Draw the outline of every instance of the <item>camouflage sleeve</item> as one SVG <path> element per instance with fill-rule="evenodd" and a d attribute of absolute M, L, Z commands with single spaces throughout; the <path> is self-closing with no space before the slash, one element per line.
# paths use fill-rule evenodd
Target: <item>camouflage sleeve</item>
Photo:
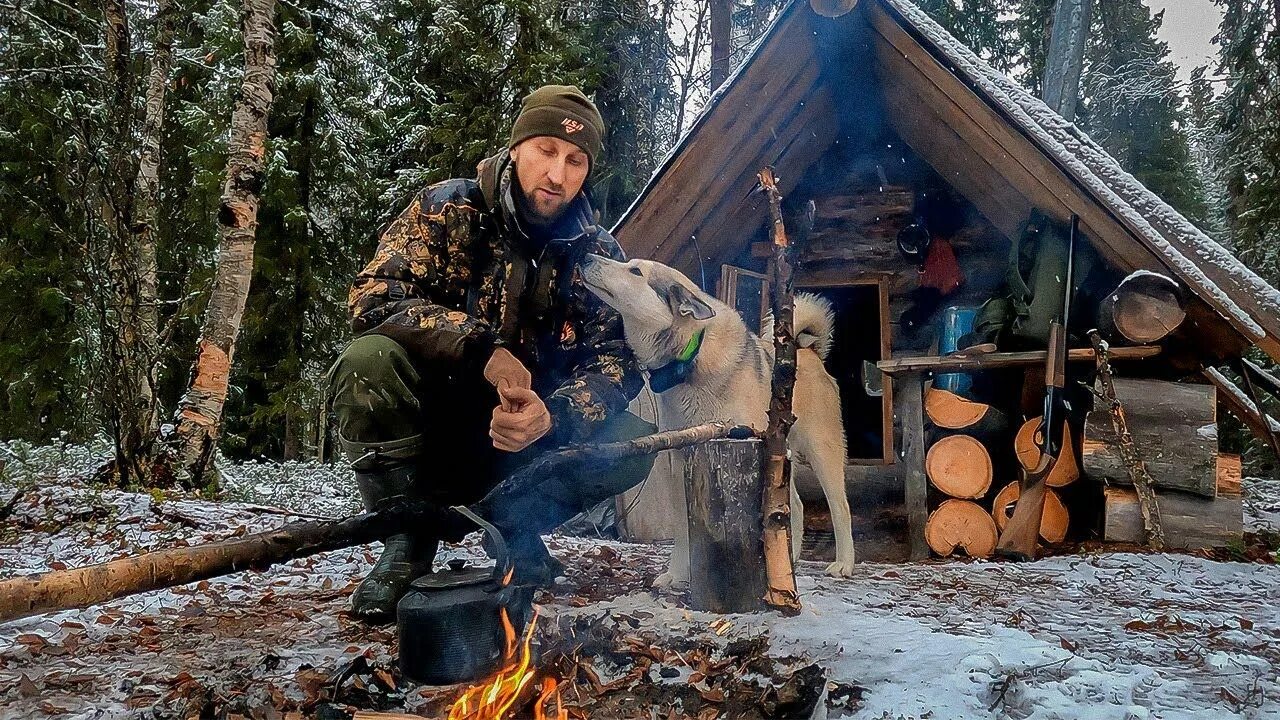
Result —
<path fill-rule="evenodd" d="M 555 436 L 558 444 L 583 441 L 594 433 L 598 424 L 624 411 L 643 388 L 644 382 L 633 355 L 625 340 L 621 316 L 587 290 L 576 272 L 573 282 L 574 301 L 583 315 L 580 356 L 575 369 L 568 380 L 547 399 L 547 404 L 555 420 Z M 617 260 L 626 260 L 618 242 L 606 232 L 600 231 L 594 252 Z"/>
<path fill-rule="evenodd" d="M 472 247 L 479 233 L 479 212 L 458 195 L 432 201 L 433 193 L 441 193 L 438 185 L 419 192 L 411 204 L 383 231 L 373 260 L 358 274 L 350 290 L 348 309 L 351 325 L 357 333 L 374 333 L 388 336 L 406 348 L 410 354 L 427 363 L 461 363 L 480 373 L 494 346 L 500 344 L 495 332 L 485 323 L 455 308 L 464 307 L 470 280 Z"/>

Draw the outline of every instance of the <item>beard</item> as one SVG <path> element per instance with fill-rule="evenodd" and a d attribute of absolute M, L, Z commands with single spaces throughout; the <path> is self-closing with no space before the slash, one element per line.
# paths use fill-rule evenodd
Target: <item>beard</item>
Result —
<path fill-rule="evenodd" d="M 520 192 L 523 202 L 523 208 L 534 223 L 543 225 L 552 224 L 560 219 L 570 204 L 570 198 L 566 197 L 562 190 L 560 195 L 552 196 L 537 190 L 527 191 L 521 188 Z"/>

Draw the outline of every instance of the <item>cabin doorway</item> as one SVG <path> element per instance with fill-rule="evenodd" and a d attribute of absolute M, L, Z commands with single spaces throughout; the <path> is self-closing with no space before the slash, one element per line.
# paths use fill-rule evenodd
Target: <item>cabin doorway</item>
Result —
<path fill-rule="evenodd" d="M 835 317 L 833 344 L 825 366 L 838 383 L 847 443 L 847 462 L 851 464 L 892 464 L 894 460 L 892 422 L 892 389 L 890 381 L 873 366 L 891 355 L 887 283 L 880 279 L 838 284 L 805 284 L 802 278 L 796 288 L 797 292 L 811 292 L 822 296 L 832 303 Z M 721 273 L 719 298 L 738 311 L 752 332 L 759 332 L 761 318 L 767 314 L 770 300 L 768 275 L 725 264 Z"/>

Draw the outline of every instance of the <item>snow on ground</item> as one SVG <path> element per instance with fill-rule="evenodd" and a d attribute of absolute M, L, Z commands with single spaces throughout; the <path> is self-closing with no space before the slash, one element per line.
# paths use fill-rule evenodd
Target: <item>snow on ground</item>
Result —
<path fill-rule="evenodd" d="M 1030 564 L 980 563 L 862 564 L 858 577 L 836 581 L 821 574 L 822 563 L 802 562 L 799 581 L 804 611 L 794 619 L 766 613 L 722 617 L 688 610 L 686 599 L 647 588 L 666 561 L 666 548 L 555 536 L 548 544 L 568 565 L 567 580 L 540 599 L 551 628 L 582 618 L 625 618 L 635 632 L 682 642 L 699 639 L 719 643 L 766 636 L 769 657 L 797 656 L 824 666 L 830 680 L 862 689 L 846 716 L 874 720 L 905 718 L 1169 718 L 1280 718 L 1280 566 L 1215 561 L 1190 555 L 1094 554 L 1057 557 Z M 394 637 L 389 628 L 367 629 L 344 616 L 349 594 L 374 559 L 378 545 L 340 550 L 274 567 L 120 600 L 84 610 L 59 612 L 0 625 L 0 718 L 59 716 L 78 718 L 179 717 L 202 703 L 268 716 L 303 704 L 340 669 L 359 659 L 374 667 L 393 668 Z M 0 578 L 108 560 L 145 550 L 190 544 L 277 527 L 300 514 L 338 516 L 355 507 L 349 476 L 329 468 L 257 463 L 223 469 L 241 502 L 214 502 L 72 486 L 92 459 L 65 448 L 50 466 L 0 485 L 0 505 L 11 496 L 16 483 L 35 483 L 0 526 Z M 1274 522 L 1280 513 L 1280 485 L 1272 481 L 1246 480 L 1247 513 L 1252 527 Z M 403 688 L 407 709 L 422 709 L 427 692 Z M 479 559 L 474 542 L 449 553 Z"/>

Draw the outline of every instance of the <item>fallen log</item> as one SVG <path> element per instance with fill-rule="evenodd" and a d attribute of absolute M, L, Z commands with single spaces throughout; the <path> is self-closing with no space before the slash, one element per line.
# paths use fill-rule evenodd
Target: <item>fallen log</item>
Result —
<path fill-rule="evenodd" d="M 993 475 L 993 463 L 987 450 L 978 440 L 966 435 L 953 435 L 942 438 L 931 446 L 926 456 L 925 464 L 926 474 L 937 489 L 948 496 L 961 499 L 977 499 L 983 497 L 991 486 Z"/>
<path fill-rule="evenodd" d="M 82 608 L 116 598 L 253 569 L 261 571 L 275 564 L 323 552 L 370 542 L 412 529 L 456 523 L 450 510 L 418 503 L 331 521 L 294 522 L 273 530 L 198 546 L 167 549 L 81 568 L 52 571 L 0 581 L 0 623 L 49 611 Z M 542 456 L 499 484 L 489 495 L 495 497 L 526 492 L 573 463 L 589 460 L 610 460 L 674 449 L 721 438 L 753 438 L 752 428 L 715 422 L 680 430 L 662 432 L 628 441 L 574 446 Z"/>
<path fill-rule="evenodd" d="M 948 557 L 961 548 L 969 557 L 989 557 L 994 550 L 997 542 L 997 526 L 991 515 L 978 504 L 967 500 L 951 499 L 945 501 L 930 515 L 925 527 L 925 538 L 931 549 L 940 556 Z"/>
<path fill-rule="evenodd" d="M 1069 526 L 1070 515 L 1064 503 L 1055 491 L 1047 490 L 1039 534 L 1042 539 L 1050 543 L 1062 542 L 1066 537 Z M 1002 531 L 1011 518 L 1014 507 L 1021 493 L 1020 482 L 1014 481 L 1003 487 L 993 500 L 992 516 L 998 528 Z"/>

